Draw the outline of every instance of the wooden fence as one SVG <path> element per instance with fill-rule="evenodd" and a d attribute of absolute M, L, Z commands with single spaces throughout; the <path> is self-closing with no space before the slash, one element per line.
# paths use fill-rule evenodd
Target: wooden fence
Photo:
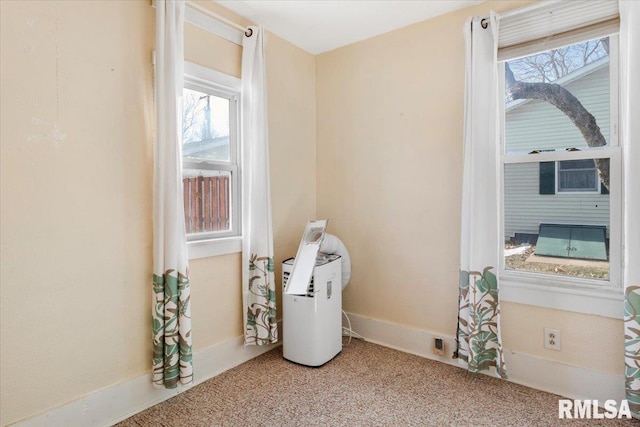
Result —
<path fill-rule="evenodd" d="M 229 205 L 229 176 L 224 176 L 204 177 L 201 176 L 197 177 L 189 177 L 183 178 L 183 185 L 185 220 L 186 230 L 186 234 L 194 233 L 229 230 L 230 226 Z"/>

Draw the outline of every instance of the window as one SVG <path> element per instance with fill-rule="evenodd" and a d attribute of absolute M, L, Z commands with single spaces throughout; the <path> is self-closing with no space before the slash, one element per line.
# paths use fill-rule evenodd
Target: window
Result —
<path fill-rule="evenodd" d="M 616 35 L 575 42 L 549 50 L 537 51 L 501 62 L 504 96 L 502 112 L 502 188 L 504 248 L 501 274 L 507 283 L 528 283 L 545 286 L 551 289 L 594 290 L 621 289 L 620 268 L 621 240 L 619 215 L 621 207 L 620 152 L 617 134 L 617 98 L 618 94 L 617 39 Z"/>
<path fill-rule="evenodd" d="M 570 160 L 555 162 L 539 162 L 539 194 L 552 194 L 578 192 L 582 193 L 609 194 L 606 186 L 602 185 L 598 170 L 598 166 L 594 160 L 590 159 L 584 160 Z M 609 168 L 608 159 L 603 159 L 602 167 Z"/>
<path fill-rule="evenodd" d="M 585 160 L 570 160 L 557 162 L 557 192 L 597 192 L 600 188 L 600 180 L 598 176 L 598 171 L 595 162 L 589 158 Z"/>
<path fill-rule="evenodd" d="M 190 258 L 195 258 L 239 251 L 241 231 L 240 178 L 239 107 L 239 80 L 229 76 L 189 63 L 185 63 L 185 80 L 183 94 L 183 192 L 186 229 Z"/>

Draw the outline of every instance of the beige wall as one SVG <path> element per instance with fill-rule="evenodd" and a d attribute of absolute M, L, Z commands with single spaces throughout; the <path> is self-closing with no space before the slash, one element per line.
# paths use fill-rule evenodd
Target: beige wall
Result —
<path fill-rule="evenodd" d="M 147 1 L 1 1 L 0 5 L 2 61 L 0 186 L 1 314 L 1 425 L 22 419 L 150 371 L 151 194 L 153 114 L 151 53 L 154 45 L 154 13 Z M 363 315 L 453 336 L 456 320 L 464 57 L 461 27 L 466 16 L 515 7 L 519 2 L 490 2 L 314 57 L 271 34 L 268 39 L 269 122 L 276 274 L 279 278 L 281 261 L 295 252 L 306 221 L 316 216 L 330 219 L 330 232 L 339 236 L 351 250 L 354 275 L 345 293 L 345 309 Z M 504 345 L 514 350 L 608 372 L 621 373 L 621 321 L 514 304 L 503 303 Z M 206 348 L 242 334 L 239 254 L 191 261 L 195 351 Z M 240 72 L 240 48 L 187 25 L 185 54 L 188 60 L 237 76 Z M 542 326 L 561 328 L 564 350 L 558 354 L 540 348 Z M 238 17 L 202 2 L 239 22 Z"/>
<path fill-rule="evenodd" d="M 464 60 L 463 22 L 471 15 L 486 15 L 489 10 L 504 11 L 527 3 L 499 1 L 486 3 L 449 14 L 320 55 L 317 59 L 317 189 L 318 217 L 329 218 L 331 231 L 339 236 L 351 252 L 353 271 L 352 281 L 344 293 L 344 309 L 354 313 L 451 336 L 455 335 L 459 260 L 459 231 L 461 198 Z M 504 302 L 503 309 L 504 346 L 512 350 L 611 373 L 622 373 L 622 321 Z M 562 329 L 563 350 L 557 353 L 543 348 L 543 326 Z"/>
<path fill-rule="evenodd" d="M 152 113 L 151 54 L 154 42 L 153 11 L 146 2 L 26 2 L 0 1 L 2 70 L 1 124 L 1 302 L 1 416 L 3 425 L 74 399 L 149 370 L 150 347 L 139 344 L 150 339 L 151 218 Z"/>
<path fill-rule="evenodd" d="M 2 66 L 1 135 L 1 334 L 0 425 L 6 425 L 148 372 L 151 358 L 150 296 L 152 236 L 151 221 L 153 102 L 151 53 L 154 48 L 155 14 L 148 1 L 1 1 L 0 5 Z M 294 252 L 307 219 L 315 216 L 315 57 L 272 35 L 267 48 L 273 211 L 276 264 Z M 242 321 L 239 254 L 191 261 L 192 307 L 195 352 L 242 334 Z M 187 25 L 185 29 L 186 59 L 239 77 L 241 48 Z"/>

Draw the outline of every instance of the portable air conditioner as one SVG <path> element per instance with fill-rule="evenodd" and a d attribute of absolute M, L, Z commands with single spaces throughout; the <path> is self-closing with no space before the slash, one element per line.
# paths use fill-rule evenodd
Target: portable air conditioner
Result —
<path fill-rule="evenodd" d="M 283 294 L 283 352 L 284 358 L 290 361 L 304 365 L 317 367 L 322 365 L 334 358 L 342 349 L 342 328 L 341 319 L 342 313 L 341 283 L 341 265 L 340 256 L 319 253 L 316 259 L 315 266 L 305 294 L 301 295 L 291 294 Z M 283 262 L 282 270 L 283 274 L 283 285 L 285 289 L 293 267 L 295 258 L 289 258 Z"/>
<path fill-rule="evenodd" d="M 284 261 L 282 267 L 283 299 L 283 357 L 289 361 L 308 366 L 317 367 L 328 362 L 342 351 L 342 262 L 341 255 L 318 252 L 324 236 L 326 221 L 312 221 L 308 224 L 297 255 Z"/>

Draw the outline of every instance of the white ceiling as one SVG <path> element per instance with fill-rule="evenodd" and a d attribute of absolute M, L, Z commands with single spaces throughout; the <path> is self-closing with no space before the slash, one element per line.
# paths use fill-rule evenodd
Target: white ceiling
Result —
<path fill-rule="evenodd" d="M 484 0 L 306 0 L 214 0 L 215 2 L 260 25 L 277 35 L 312 54 L 318 54 L 444 14 L 455 10 L 480 3 Z"/>

